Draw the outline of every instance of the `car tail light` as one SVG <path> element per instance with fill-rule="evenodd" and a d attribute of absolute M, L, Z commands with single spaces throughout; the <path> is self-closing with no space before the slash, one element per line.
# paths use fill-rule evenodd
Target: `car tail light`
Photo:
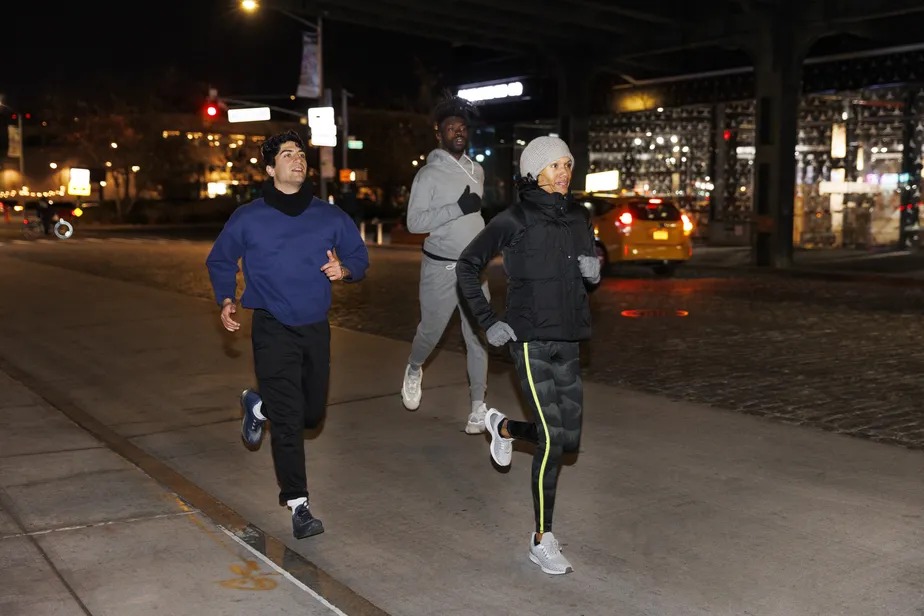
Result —
<path fill-rule="evenodd" d="M 692 232 L 693 228 L 693 224 L 689 217 L 684 212 L 681 216 L 683 227 L 683 232 L 685 236 L 689 236 Z"/>
<path fill-rule="evenodd" d="M 24 218 L 23 221 L 24 226 L 29 224 L 29 220 Z"/>
<path fill-rule="evenodd" d="M 628 236 L 631 232 L 632 228 L 633 217 L 630 212 L 627 211 L 620 214 L 615 223 L 616 228 L 622 232 L 623 234 Z"/>

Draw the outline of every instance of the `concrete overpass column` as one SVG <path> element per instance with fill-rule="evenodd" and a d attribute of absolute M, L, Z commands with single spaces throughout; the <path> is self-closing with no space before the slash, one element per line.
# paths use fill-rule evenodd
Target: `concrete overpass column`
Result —
<path fill-rule="evenodd" d="M 901 204 L 899 238 L 899 249 L 911 248 L 921 244 L 919 227 L 919 203 L 921 199 L 921 160 L 922 148 L 920 140 L 922 131 L 917 130 L 917 123 L 924 105 L 917 88 L 912 86 L 906 92 L 903 110 L 904 115 L 902 127 L 902 162 L 899 186 L 901 193 Z"/>
<path fill-rule="evenodd" d="M 801 94 L 802 63 L 811 43 L 809 37 L 802 35 L 789 24 L 787 7 L 783 6 L 760 21 L 756 46 L 752 48 L 755 58 L 755 91 L 756 95 L 755 134 L 756 148 L 754 182 L 754 223 L 752 231 L 752 260 L 756 266 L 786 268 L 792 265 L 793 249 L 793 217 L 795 178 L 795 150 L 797 143 L 798 111 Z"/>
<path fill-rule="evenodd" d="M 593 68 L 587 66 L 587 60 L 574 57 L 558 63 L 558 100 L 559 134 L 568 144 L 575 159 L 575 166 L 572 186 L 573 190 L 583 190 L 585 176 L 589 168 L 589 119 L 592 106 L 592 83 L 594 76 Z"/>

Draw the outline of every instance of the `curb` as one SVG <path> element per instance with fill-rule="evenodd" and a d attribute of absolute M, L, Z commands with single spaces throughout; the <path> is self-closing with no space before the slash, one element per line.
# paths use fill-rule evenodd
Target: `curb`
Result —
<path fill-rule="evenodd" d="M 924 278 L 916 278 L 894 274 L 861 272 L 853 270 L 830 270 L 814 268 L 796 267 L 783 269 L 775 268 L 766 268 L 750 265 L 733 265 L 717 263 L 688 263 L 687 267 L 698 269 L 714 269 L 745 272 L 752 274 L 760 274 L 819 280 L 870 283 L 891 286 L 917 288 L 924 288 Z"/>

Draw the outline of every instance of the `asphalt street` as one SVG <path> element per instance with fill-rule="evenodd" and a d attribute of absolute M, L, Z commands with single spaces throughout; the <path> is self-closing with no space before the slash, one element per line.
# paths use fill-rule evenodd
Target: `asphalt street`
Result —
<path fill-rule="evenodd" d="M 782 421 L 914 448 L 924 448 L 924 308 L 924 286 L 879 285 L 866 282 L 768 275 L 735 268 L 716 269 L 687 267 L 672 279 L 656 279 L 645 269 L 621 271 L 606 277 L 592 298 L 594 337 L 585 347 L 585 379 Z M 25 260 L 209 299 L 212 295 L 203 261 L 211 245 L 208 237 L 188 239 L 127 231 L 120 233 L 85 233 L 67 241 L 31 242 L 9 239 L 0 245 L 5 265 Z M 330 318 L 336 326 L 410 342 L 416 328 L 419 252 L 411 248 L 372 247 L 369 277 L 360 285 L 338 285 Z M 503 271 L 496 262 L 487 270 L 495 306 L 501 310 L 504 287 Z M 440 347 L 452 350 L 464 349 L 457 317 L 453 318 Z M 510 362 L 505 353 L 491 349 L 495 361 Z M 393 367 L 396 388 L 400 383 L 402 366 Z"/>

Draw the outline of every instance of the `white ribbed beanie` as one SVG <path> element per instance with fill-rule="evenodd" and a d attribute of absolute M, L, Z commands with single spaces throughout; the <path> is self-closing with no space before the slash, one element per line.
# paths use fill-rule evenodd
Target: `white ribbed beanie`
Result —
<path fill-rule="evenodd" d="M 536 180 L 545 167 L 563 157 L 569 157 L 573 166 L 574 160 L 567 144 L 561 138 L 549 136 L 541 136 L 530 141 L 523 151 L 520 158 L 520 173 L 524 178 L 528 173 L 532 176 Z"/>

